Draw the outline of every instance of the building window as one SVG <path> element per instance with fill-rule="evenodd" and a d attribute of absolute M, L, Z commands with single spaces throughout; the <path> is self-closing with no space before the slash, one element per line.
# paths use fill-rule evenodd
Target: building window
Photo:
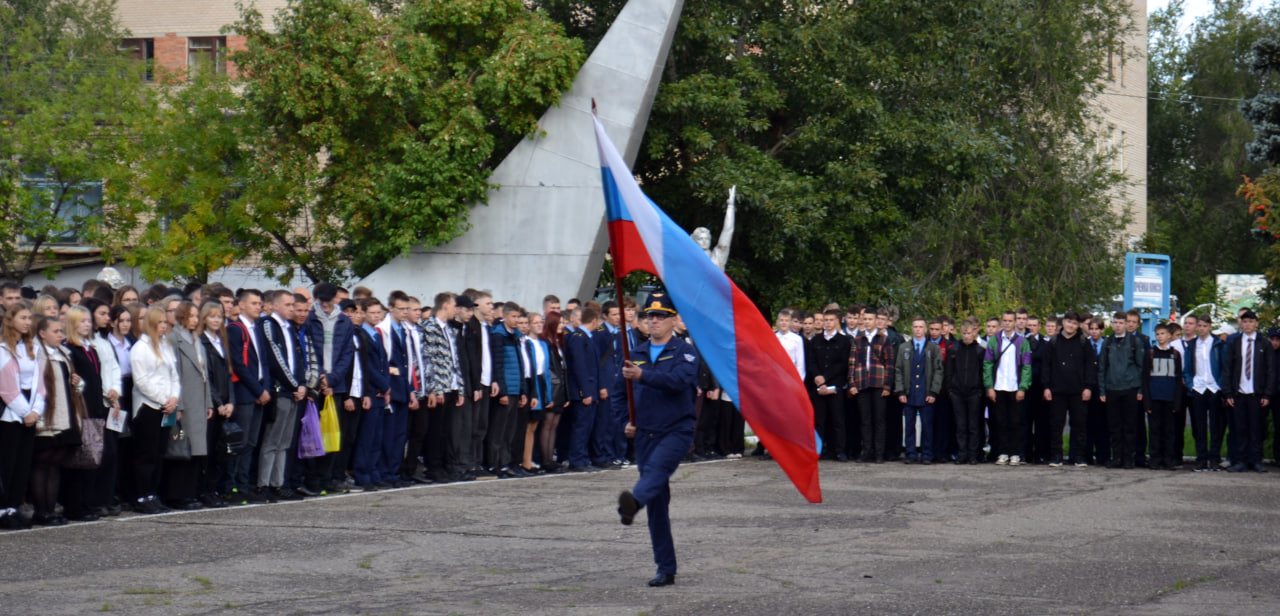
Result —
<path fill-rule="evenodd" d="M 145 69 L 144 78 L 146 82 L 152 82 L 154 78 L 154 39 L 150 38 L 136 38 L 134 39 L 124 39 L 119 48 L 122 51 L 126 52 L 127 56 L 135 60 L 145 63 Z"/>
<path fill-rule="evenodd" d="M 226 74 L 226 37 L 194 37 L 188 39 L 188 71 L 193 74 L 202 71 L 211 69 L 218 74 Z"/>
<path fill-rule="evenodd" d="M 55 227 L 49 235 L 46 241 L 53 244 L 63 244 L 82 245 L 86 244 L 85 232 L 87 219 L 101 214 L 103 185 L 101 181 L 74 183 L 64 183 L 41 178 L 24 178 L 22 185 L 29 198 L 37 205 L 52 212 L 57 220 Z M 21 243 L 30 243 L 30 239 L 22 235 Z"/>

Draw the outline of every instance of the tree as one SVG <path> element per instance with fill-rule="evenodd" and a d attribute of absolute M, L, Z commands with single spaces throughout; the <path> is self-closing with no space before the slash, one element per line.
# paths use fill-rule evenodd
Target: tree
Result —
<path fill-rule="evenodd" d="M 1109 191 L 1121 183 L 1091 132 L 1091 98 L 1099 92 L 1109 56 L 1128 27 L 1127 3 L 1111 0 L 1024 3 L 1010 0 L 813 2 L 710 0 L 686 3 L 636 168 L 649 194 L 687 228 L 718 225 L 728 188 L 739 188 L 738 227 L 728 273 L 767 311 L 785 304 L 819 305 L 832 299 L 899 303 L 905 310 L 952 310 L 964 288 L 980 288 L 1014 270 L 1021 277 L 1026 302 L 1035 307 L 1079 305 L 1112 295 L 1119 284 L 1116 232 L 1121 222 L 1110 210 Z M 576 32 L 603 32 L 590 15 L 610 15 L 618 2 L 546 1 L 576 19 Z"/>
<path fill-rule="evenodd" d="M 1270 35 L 1258 39 L 1252 46 L 1250 69 L 1265 89 L 1253 97 L 1241 101 L 1239 106 L 1243 117 L 1251 123 L 1256 138 L 1247 145 L 1249 159 L 1266 167 L 1266 171 L 1256 180 L 1246 177 L 1238 192 L 1249 204 L 1248 212 L 1253 222 L 1253 236 L 1268 246 L 1269 263 L 1265 272 L 1267 285 L 1261 295 L 1269 316 L 1280 307 L 1280 244 L 1275 243 L 1280 237 L 1280 219 L 1274 201 L 1280 193 L 1280 170 L 1276 169 L 1280 161 L 1280 94 L 1274 91 L 1276 80 L 1280 75 L 1280 39 Z"/>
<path fill-rule="evenodd" d="M 266 183 L 251 179 L 256 126 L 227 76 L 200 70 L 194 75 L 165 75 L 159 90 L 162 101 L 152 116 L 135 128 L 130 158 L 138 162 L 121 171 L 120 189 L 113 192 L 115 217 L 124 222 L 109 240 L 129 265 L 139 267 L 144 278 L 151 280 L 206 281 L 211 272 L 270 247 L 270 238 L 263 236 L 254 214 L 253 199 Z"/>
<path fill-rule="evenodd" d="M 234 30 L 248 38 L 247 50 L 232 56 L 244 73 L 244 108 L 261 135 L 250 143 L 253 154 L 246 191 L 253 194 L 249 213 L 272 247 L 261 254 L 269 264 L 290 269 L 295 266 L 313 280 L 345 278 L 348 273 L 364 275 L 413 246 L 442 244 L 466 231 L 469 207 L 485 201 L 490 171 L 519 140 L 537 132 L 537 117 L 567 89 L 583 59 L 581 43 L 565 36 L 561 27 L 517 0 L 433 0 L 372 6 L 362 0 L 294 0 L 275 18 L 276 32 L 266 31 L 261 14 L 246 8 Z"/>
<path fill-rule="evenodd" d="M 122 32 L 115 18 L 115 0 L 30 0 L 0 4 L 0 276 L 20 281 L 40 265 L 53 261 L 52 245 L 69 239 L 91 244 L 113 229 L 119 221 L 102 212 L 104 199 L 109 200 L 112 184 L 103 182 L 127 162 L 120 157 L 131 138 L 126 128 L 149 110 L 149 97 L 142 80 L 143 67 L 125 58 L 116 48 Z M 57 268 L 45 267 L 45 273 L 51 276 Z"/>
<path fill-rule="evenodd" d="M 1178 25 L 1184 12 L 1181 0 L 1150 16 L 1148 127 L 1148 250 L 1170 255 L 1174 269 L 1173 292 L 1183 298 L 1183 306 L 1215 301 L 1216 274 L 1261 272 L 1267 252 L 1257 243 L 1240 240 L 1249 235 L 1250 217 L 1243 215 L 1235 195 L 1242 175 L 1257 177 L 1265 167 L 1249 159 L 1244 148 L 1253 135 L 1249 124 L 1238 112 L 1235 100 L 1256 95 L 1260 87 L 1248 64 L 1253 42 L 1280 26 L 1280 16 L 1273 10 L 1251 13 L 1245 0 L 1231 0 L 1215 3 L 1214 14 L 1198 19 L 1188 35 L 1179 34 Z"/>

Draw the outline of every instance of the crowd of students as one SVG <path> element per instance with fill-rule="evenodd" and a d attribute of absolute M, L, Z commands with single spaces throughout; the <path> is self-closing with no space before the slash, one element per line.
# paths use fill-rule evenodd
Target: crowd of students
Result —
<path fill-rule="evenodd" d="M 635 319 L 635 301 L 579 304 L 547 295 L 539 313 L 511 303 L 495 304 L 489 292 L 439 293 L 428 306 L 397 290 L 383 302 L 361 287 L 352 292 L 328 283 L 288 291 L 235 290 L 216 284 L 175 289 L 158 284 L 144 292 L 91 280 L 81 290 L 46 288 L 44 295 L 28 299 L 15 283 L 0 284 L 0 398 L 6 406 L 0 425 L 0 527 L 14 529 L 117 515 L 127 508 L 143 514 L 285 500 L 339 493 L 555 472 L 587 472 L 628 467 L 633 456 L 624 433 L 627 415 L 619 336 L 636 346 L 646 335 L 646 323 Z M 310 404 L 336 406 L 337 446 L 316 455 L 299 442 Z M 24 502 L 34 511 L 30 519 L 21 512 Z"/>
<path fill-rule="evenodd" d="M 0 528 L 16 529 L 117 515 L 126 508 L 146 514 L 440 483 L 626 468 L 635 457 L 624 431 L 628 417 L 621 346 L 638 346 L 648 333 L 631 297 L 599 304 L 545 297 L 539 313 L 493 299 L 488 291 L 441 292 L 427 305 L 397 290 L 382 301 L 362 287 L 349 291 L 328 283 L 287 291 L 232 290 L 220 284 L 138 289 L 90 280 L 81 290 L 48 287 L 38 297 L 12 283 L 0 284 Z M 1262 471 L 1262 441 L 1271 394 L 1280 382 L 1280 331 L 1262 343 L 1252 311 L 1239 314 L 1241 333 L 1229 335 L 1199 315 L 1156 327 L 1154 343 L 1140 333 L 1138 312 L 1113 314 L 1109 336 L 1102 318 L 1070 312 L 1043 321 L 1021 309 L 987 319 L 983 337 L 977 319 L 912 318 L 909 337 L 897 334 L 891 310 L 831 305 L 814 315 L 784 309 L 778 316 L 776 335 L 810 391 L 822 457 L 840 461 L 972 464 L 1181 468 L 1183 431 L 1190 417 L 1197 470 Z M 691 460 L 744 456 L 744 420 L 704 366 L 696 390 L 698 420 Z M 335 447 L 299 456 L 307 413 L 330 402 L 337 408 Z"/>
<path fill-rule="evenodd" d="M 1042 320 L 1022 309 L 987 318 L 983 336 L 977 318 L 964 318 L 957 334 L 955 321 L 947 316 L 911 319 L 909 337 L 896 332 L 890 310 L 830 305 L 817 315 L 785 310 L 778 315 L 777 332 L 810 390 L 823 457 L 840 461 L 974 464 L 985 462 L 1011 466 L 1038 464 L 1177 470 L 1183 467 L 1185 429 L 1189 420 L 1194 441 L 1195 471 L 1265 472 L 1262 449 L 1269 422 L 1280 426 L 1280 406 L 1269 405 L 1280 379 L 1280 330 L 1273 329 L 1263 341 L 1256 313 L 1243 309 L 1237 314 L 1241 332 L 1226 324 L 1217 329 L 1205 315 L 1186 315 L 1182 322 L 1156 325 L 1154 342 L 1140 332 L 1141 314 L 1135 310 L 1112 314 L 1110 335 L 1103 317 L 1073 312 Z M 1280 460 L 1279 439 L 1272 457 Z"/>

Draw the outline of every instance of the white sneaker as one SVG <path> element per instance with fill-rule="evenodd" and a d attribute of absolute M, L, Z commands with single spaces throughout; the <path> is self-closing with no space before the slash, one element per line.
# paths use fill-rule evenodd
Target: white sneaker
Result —
<path fill-rule="evenodd" d="M 1001 454 L 998 458 L 996 462 L 997 465 L 1005 465 L 1009 464 L 1010 459 L 1009 455 Z"/>
<path fill-rule="evenodd" d="M 1088 463 L 1084 462 L 1076 462 L 1074 467 L 1081 468 L 1086 468 L 1089 466 Z"/>
<path fill-rule="evenodd" d="M 1060 468 L 1064 465 L 1060 462 L 1051 462 L 1047 465 L 1052 468 Z"/>
<path fill-rule="evenodd" d="M 1009 464 L 1011 466 L 1018 466 L 1022 465 L 1022 461 L 1020 456 L 1015 455 L 1010 457 Z"/>

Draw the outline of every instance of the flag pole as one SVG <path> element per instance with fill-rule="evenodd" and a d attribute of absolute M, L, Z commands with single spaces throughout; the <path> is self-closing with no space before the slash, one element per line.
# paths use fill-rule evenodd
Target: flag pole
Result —
<path fill-rule="evenodd" d="M 626 328 L 622 276 L 619 271 L 616 257 L 618 253 L 615 235 L 612 225 L 607 225 L 609 238 L 609 247 L 610 253 L 613 257 L 612 263 L 614 278 L 614 296 L 621 316 L 620 339 L 623 362 L 630 362 L 630 344 Z M 635 408 L 633 390 L 633 383 L 628 379 L 624 379 L 628 411 L 628 420 L 630 424 L 635 425 Z M 597 109 L 596 101 L 592 97 L 591 102 L 592 115 L 596 115 Z M 637 319 L 640 318 L 637 305 Z"/>

